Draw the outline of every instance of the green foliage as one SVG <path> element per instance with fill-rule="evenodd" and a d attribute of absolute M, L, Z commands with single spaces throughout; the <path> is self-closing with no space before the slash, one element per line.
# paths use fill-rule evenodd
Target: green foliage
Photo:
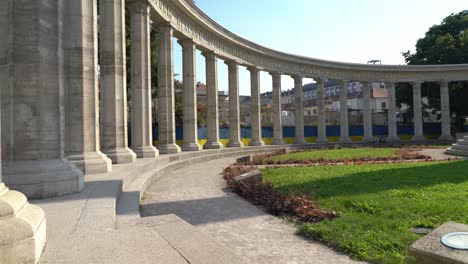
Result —
<path fill-rule="evenodd" d="M 301 152 L 291 153 L 272 157 L 271 160 L 277 161 L 280 160 L 289 160 L 293 159 L 302 160 L 314 160 L 323 159 L 332 161 L 334 160 L 355 159 L 373 157 L 371 158 L 397 157 L 396 151 L 399 149 L 393 148 L 342 148 L 344 149 L 330 150 L 317 150 Z"/>
<path fill-rule="evenodd" d="M 433 25 L 426 34 L 424 38 L 418 40 L 416 46 L 416 53 L 411 53 L 410 51 L 402 53 L 406 62 L 410 65 L 456 64 L 461 64 L 468 63 L 468 9 L 457 14 L 453 14 L 445 18 L 440 25 Z M 463 127 L 464 119 L 468 114 L 468 105 L 462 98 L 468 97 L 468 82 L 454 82 L 450 84 L 450 104 L 452 113 L 456 113 L 457 119 L 455 120 L 456 128 L 460 131 Z M 422 87 L 422 97 L 429 97 L 429 104 L 423 107 L 440 110 L 440 96 L 438 84 L 430 83 L 425 83 Z M 413 99 L 411 87 L 407 84 L 401 83 L 396 86 L 397 104 L 401 105 L 403 103 L 407 104 L 411 107 L 413 103 Z M 405 119 L 411 118 L 411 109 L 409 115 Z"/>
<path fill-rule="evenodd" d="M 332 211 L 337 211 L 340 217 L 332 221 L 325 221 L 315 224 L 301 224 L 299 232 L 306 236 L 323 242 L 356 258 L 376 263 L 406 263 L 406 251 L 409 245 L 422 236 L 410 232 L 411 227 L 422 227 L 435 228 L 448 221 L 453 221 L 468 224 L 468 180 L 466 176 L 468 161 L 452 161 L 448 162 L 435 162 L 388 164 L 279 168 L 263 170 L 265 181 L 272 184 L 284 194 L 307 195 L 323 208 Z"/>

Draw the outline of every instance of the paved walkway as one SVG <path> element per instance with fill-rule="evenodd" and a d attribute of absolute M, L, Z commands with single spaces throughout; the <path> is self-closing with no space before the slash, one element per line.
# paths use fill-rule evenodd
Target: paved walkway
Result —
<path fill-rule="evenodd" d="M 174 214 L 188 222 L 218 242 L 229 248 L 236 254 L 243 257 L 250 263 L 287 263 L 291 264 L 308 263 L 358 263 L 339 253 L 319 243 L 303 239 L 295 234 L 295 228 L 278 218 L 268 214 L 235 195 L 228 190 L 221 174 L 223 168 L 234 162 L 233 158 L 225 158 L 218 160 L 194 165 L 169 173 L 148 188 L 141 206 L 141 216 L 152 216 Z"/>
<path fill-rule="evenodd" d="M 458 156 L 450 155 L 445 153 L 446 149 L 433 149 L 425 148 L 427 149 L 422 149 L 420 152 L 425 155 L 430 156 L 435 160 L 445 160 L 458 158 L 456 159 L 466 159 L 466 158 Z"/>

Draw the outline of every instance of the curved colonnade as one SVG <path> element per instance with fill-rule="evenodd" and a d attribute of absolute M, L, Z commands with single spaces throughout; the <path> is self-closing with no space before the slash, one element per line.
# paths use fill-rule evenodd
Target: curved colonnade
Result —
<path fill-rule="evenodd" d="M 281 117 L 281 75 L 288 75 L 294 78 L 296 97 L 296 143 L 305 144 L 304 134 L 302 78 L 312 78 L 317 82 L 318 114 L 318 143 L 327 143 L 324 97 L 324 83 L 327 79 L 340 81 L 340 115 L 341 133 L 340 142 L 350 142 L 348 132 L 346 84 L 349 80 L 363 82 L 364 106 L 364 142 L 372 139 L 372 122 L 370 108 L 370 82 L 385 82 L 389 92 L 389 141 L 398 141 L 396 126 L 395 83 L 411 83 L 413 87 L 415 132 L 413 140 L 423 140 L 421 100 L 421 84 L 425 82 L 440 82 L 442 121 L 442 139 L 451 140 L 448 84 L 455 81 L 468 81 L 468 65 L 406 66 L 367 65 L 327 61 L 288 54 L 263 47 L 233 34 L 212 20 L 188 0 L 87 0 L 35 1 L 26 5 L 12 0 L 0 2 L 0 84 L 2 99 L 2 156 L 3 180 L 6 186 L 22 192 L 31 198 L 47 198 L 78 192 L 84 188 L 84 174 L 106 173 L 112 170 L 112 164 L 132 163 L 138 158 L 154 158 L 160 154 L 173 154 L 182 151 L 198 151 L 202 147 L 198 144 L 195 75 L 195 51 L 200 49 L 206 60 L 207 98 L 207 123 L 208 131 L 206 149 L 220 149 L 218 114 L 217 59 L 223 59 L 228 66 L 229 84 L 230 139 L 227 147 L 238 148 L 243 146 L 240 136 L 239 81 L 239 65 L 247 67 L 251 75 L 252 119 L 252 146 L 263 146 L 261 131 L 260 83 L 259 76 L 262 70 L 272 75 L 274 135 L 273 144 L 283 145 Z M 1 240 L 0 262 L 21 256 L 31 262 L 37 261 L 45 240 L 45 219 L 39 208 L 28 205 L 25 197 L 4 187 L 0 173 L 0 211 L 7 213 L 0 215 L 0 226 L 12 230 L 10 220 L 27 224 L 29 231 L 17 241 Z M 178 39 L 183 51 L 184 115 L 184 143 L 181 148 L 176 144 L 175 131 L 174 68 L 173 37 Z M 159 145 L 155 149 L 152 137 L 152 111 L 150 56 L 150 26 L 156 27 L 158 35 L 158 103 Z M 128 146 L 127 115 L 125 11 L 130 12 L 131 26 L 131 116 L 131 146 Z M 453 146 L 452 151 L 459 154 L 468 154 L 468 137 Z M 22 256 L 11 254 L 15 248 L 29 248 Z"/>

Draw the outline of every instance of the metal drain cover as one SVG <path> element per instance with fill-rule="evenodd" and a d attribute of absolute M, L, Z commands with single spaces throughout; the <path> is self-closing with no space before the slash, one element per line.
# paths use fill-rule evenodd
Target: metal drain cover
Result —
<path fill-rule="evenodd" d="M 454 233 L 449 233 L 443 236 L 441 240 L 442 243 L 447 246 L 456 249 L 468 250 L 468 232 L 452 232 Z"/>

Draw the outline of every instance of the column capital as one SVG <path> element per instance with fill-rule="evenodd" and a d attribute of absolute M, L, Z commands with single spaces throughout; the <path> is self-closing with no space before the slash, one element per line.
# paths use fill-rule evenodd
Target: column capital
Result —
<path fill-rule="evenodd" d="M 442 80 L 444 81 L 439 81 L 439 84 L 442 86 L 448 86 L 450 83 L 450 81 Z"/>
<path fill-rule="evenodd" d="M 325 83 L 327 79 L 323 77 L 315 77 L 317 78 L 312 78 L 315 80 L 317 84 L 321 84 Z"/>
<path fill-rule="evenodd" d="M 419 86 L 423 84 L 424 82 L 425 81 L 416 80 L 418 81 L 413 81 L 409 83 L 414 86 L 415 85 L 419 85 Z"/>
<path fill-rule="evenodd" d="M 131 13 L 139 13 L 145 15 L 149 15 L 150 13 L 150 5 L 148 1 L 142 0 L 132 0 L 127 3 L 127 6 Z"/>
<path fill-rule="evenodd" d="M 247 70 L 251 72 L 252 73 L 258 73 L 260 72 L 260 68 L 259 68 L 255 66 L 251 66 L 247 67 Z"/>
<path fill-rule="evenodd" d="M 295 82 L 302 81 L 303 78 L 305 78 L 301 75 L 291 75 L 291 78 L 294 79 Z"/>
<path fill-rule="evenodd" d="M 229 67 L 234 67 L 238 68 L 239 67 L 239 63 L 235 60 L 225 60 L 224 63 Z"/>
<path fill-rule="evenodd" d="M 283 73 L 276 71 L 270 71 L 272 72 L 268 72 L 270 76 L 271 75 L 273 77 L 280 77 L 284 74 Z"/>
<path fill-rule="evenodd" d="M 349 80 L 339 80 L 340 87 L 341 86 L 346 86 L 349 82 Z"/>
<path fill-rule="evenodd" d="M 202 50 L 201 55 L 204 56 L 207 61 L 217 60 L 216 59 L 216 54 L 217 56 L 216 52 L 209 50 L 211 51 L 203 51 Z"/>
<path fill-rule="evenodd" d="M 186 46 L 189 47 L 193 46 L 194 48 L 196 45 L 193 40 L 194 39 L 188 38 L 184 39 L 181 39 L 176 42 L 181 45 L 182 47 Z"/>
<path fill-rule="evenodd" d="M 159 24 L 156 28 L 157 33 L 160 34 L 173 34 L 173 28 L 171 24 L 167 23 L 162 23 L 164 24 Z"/>

